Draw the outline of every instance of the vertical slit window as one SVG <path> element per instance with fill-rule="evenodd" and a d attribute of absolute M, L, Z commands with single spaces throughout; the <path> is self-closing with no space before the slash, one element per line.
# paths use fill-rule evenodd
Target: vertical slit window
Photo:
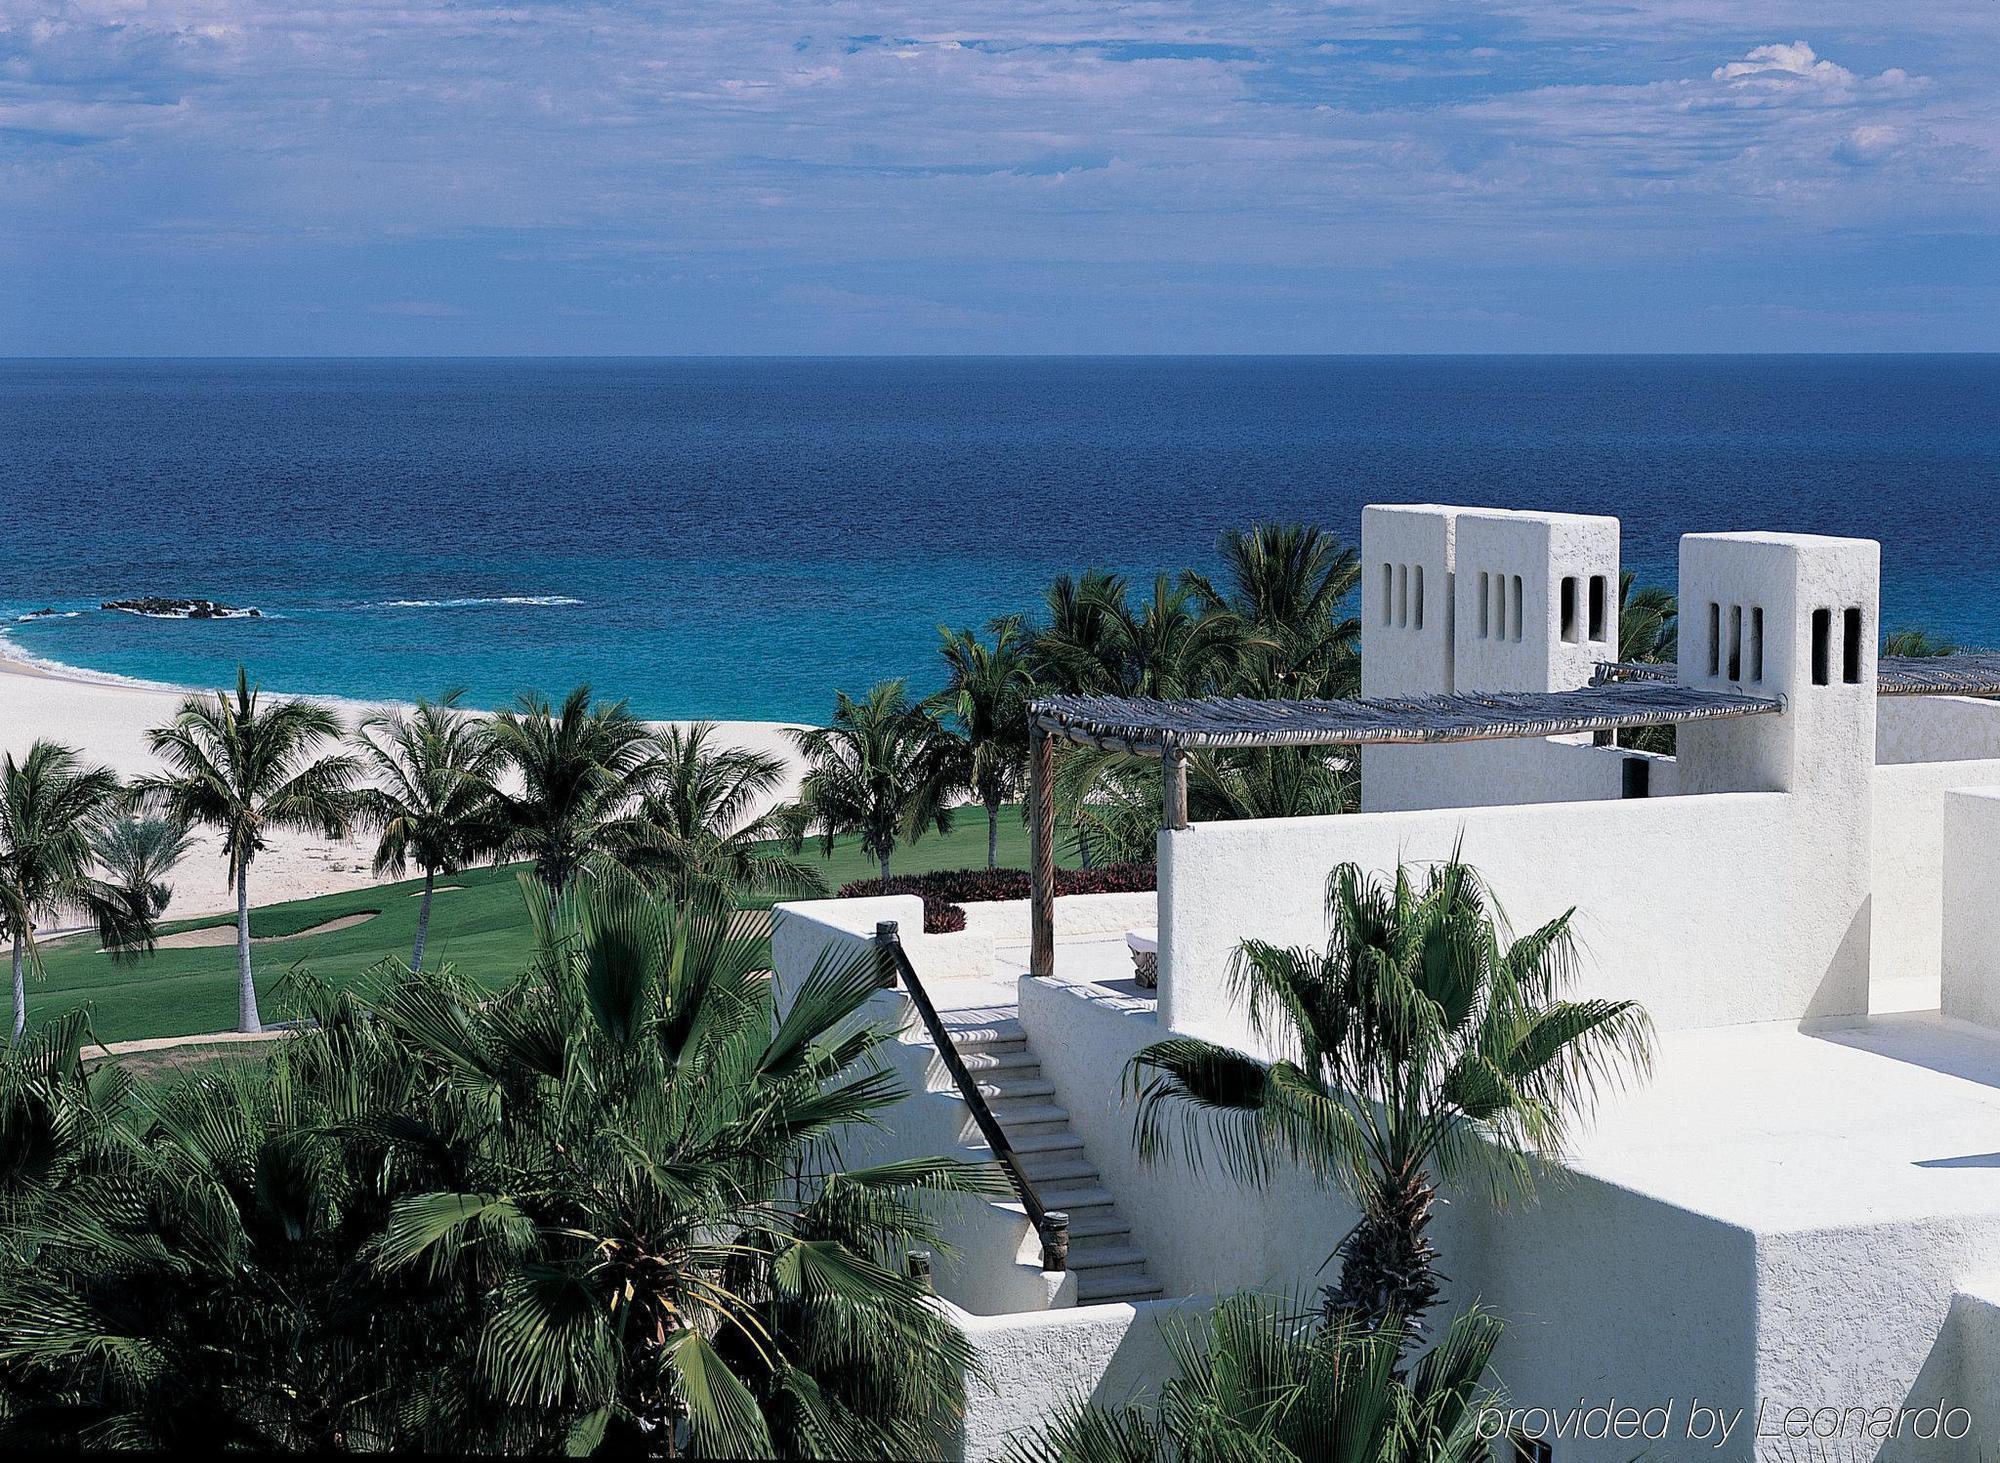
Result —
<path fill-rule="evenodd" d="M 1511 639 L 1518 641 L 1522 638 L 1523 622 L 1523 580 L 1521 575 L 1513 575 L 1510 584 L 1509 621 L 1509 634 Z"/>
<path fill-rule="evenodd" d="M 1400 564 L 1397 569 L 1396 581 L 1397 603 L 1397 623 L 1399 627 L 1406 627 L 1409 620 L 1409 566 Z"/>
<path fill-rule="evenodd" d="M 1561 638 L 1565 643 L 1576 644 L 1580 639 L 1578 598 L 1579 582 L 1577 576 L 1564 576 L 1560 584 L 1560 612 Z"/>
<path fill-rule="evenodd" d="M 1861 677 L 1862 639 L 1862 611 L 1857 606 L 1844 610 L 1843 661 L 1843 681 L 1847 684 L 1859 684 Z"/>
<path fill-rule="evenodd" d="M 1493 594 L 1494 638 L 1504 640 L 1507 635 L 1507 619 L 1506 596 L 1507 575 L 1495 573 L 1494 578 Z"/>
<path fill-rule="evenodd" d="M 1424 580 L 1423 567 L 1418 565 L 1413 568 L 1412 596 L 1413 600 L 1413 623 L 1415 628 L 1421 630 L 1424 623 Z"/>
<path fill-rule="evenodd" d="M 1385 561 L 1382 566 L 1381 605 L 1381 623 L 1386 626 L 1391 623 L 1393 598 L 1393 567 Z"/>
<path fill-rule="evenodd" d="M 1708 608 L 1707 643 L 1707 675 L 1711 678 L 1718 678 L 1720 674 L 1720 654 L 1721 634 L 1720 605 L 1711 601 Z"/>
<path fill-rule="evenodd" d="M 1729 631 L 1728 680 L 1739 683 L 1742 679 L 1743 613 L 1741 605 L 1733 605 L 1730 610 Z"/>
<path fill-rule="evenodd" d="M 1761 683 L 1764 675 L 1763 609 L 1759 606 L 1753 606 L 1750 611 L 1749 678 L 1754 683 Z"/>
<path fill-rule="evenodd" d="M 1829 684 L 1831 611 L 1827 609 L 1814 610 L 1812 621 L 1812 652 L 1811 656 L 1812 684 L 1822 686 Z"/>
<path fill-rule="evenodd" d="M 1604 642 L 1607 638 L 1606 632 L 1608 601 L 1608 585 L 1606 576 L 1594 575 L 1589 580 L 1589 639 L 1594 642 Z"/>
<path fill-rule="evenodd" d="M 1488 571 L 1480 571 L 1478 579 L 1478 609 L 1477 624 L 1479 637 L 1483 639 L 1490 635 L 1490 575 Z"/>

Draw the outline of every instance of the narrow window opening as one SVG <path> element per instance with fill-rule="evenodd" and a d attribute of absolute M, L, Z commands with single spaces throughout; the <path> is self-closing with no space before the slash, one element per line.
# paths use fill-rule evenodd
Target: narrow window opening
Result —
<path fill-rule="evenodd" d="M 1743 612 L 1741 605 L 1731 606 L 1727 680 L 1739 683 L 1742 679 Z"/>
<path fill-rule="evenodd" d="M 1392 622 L 1393 598 L 1393 566 L 1385 561 L 1382 566 L 1381 609 L 1381 623 L 1386 626 Z"/>
<path fill-rule="evenodd" d="M 1397 571 L 1397 623 L 1399 627 L 1407 627 L 1409 619 L 1409 571 L 1407 565 L 1399 565 Z"/>
<path fill-rule="evenodd" d="M 1643 757 L 1626 757 L 1622 763 L 1622 783 L 1621 796 L 1626 799 L 1650 797 L 1650 760 Z"/>
<path fill-rule="evenodd" d="M 1720 645 L 1721 641 L 1719 604 L 1711 602 L 1708 607 L 1707 664 L 1707 675 L 1712 679 L 1720 676 Z"/>
<path fill-rule="evenodd" d="M 1812 621 L 1812 685 L 1821 686 L 1829 684 L 1831 611 L 1827 609 L 1814 610 Z"/>
<path fill-rule="evenodd" d="M 1560 584 L 1560 613 L 1561 639 L 1566 643 L 1574 644 L 1579 642 L 1578 597 L 1579 582 L 1576 576 L 1564 576 Z"/>
<path fill-rule="evenodd" d="M 1750 681 L 1761 684 L 1764 674 L 1763 609 L 1759 606 L 1753 606 L 1750 613 Z"/>
<path fill-rule="evenodd" d="M 1510 638 L 1516 641 L 1521 640 L 1523 628 L 1523 581 L 1521 575 L 1513 575 L 1511 579 L 1511 589 L 1509 609 L 1509 628 Z"/>
<path fill-rule="evenodd" d="M 1507 610 L 1506 606 L 1507 590 L 1507 577 L 1503 574 L 1494 574 L 1494 639 L 1505 639 L 1507 635 Z"/>
<path fill-rule="evenodd" d="M 1491 621 L 1490 586 L 1491 577 L 1489 571 L 1480 571 L 1478 582 L 1478 634 L 1481 639 L 1489 638 Z"/>
<path fill-rule="evenodd" d="M 1860 683 L 1862 647 L 1862 611 L 1857 607 L 1845 609 L 1844 616 L 1843 668 L 1843 680 L 1847 685 Z"/>
<path fill-rule="evenodd" d="M 1597 575 L 1590 577 L 1589 600 L 1589 639 L 1594 642 L 1602 642 L 1607 639 L 1606 628 L 1608 604 L 1608 585 L 1606 576 Z"/>
<path fill-rule="evenodd" d="M 1414 567 L 1412 592 L 1413 600 L 1413 623 L 1415 628 L 1421 630 L 1424 623 L 1424 602 L 1423 567 L 1419 565 Z"/>

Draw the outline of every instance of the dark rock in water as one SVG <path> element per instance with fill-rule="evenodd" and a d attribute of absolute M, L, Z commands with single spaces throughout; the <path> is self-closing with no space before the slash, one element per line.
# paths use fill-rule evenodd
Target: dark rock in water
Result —
<path fill-rule="evenodd" d="M 242 608 L 203 598 L 150 597 L 102 602 L 101 608 L 155 618 L 186 619 L 249 618 L 262 617 L 257 608 Z"/>
<path fill-rule="evenodd" d="M 18 618 L 23 621 L 56 616 L 61 612 L 52 607 L 46 607 L 26 613 Z"/>

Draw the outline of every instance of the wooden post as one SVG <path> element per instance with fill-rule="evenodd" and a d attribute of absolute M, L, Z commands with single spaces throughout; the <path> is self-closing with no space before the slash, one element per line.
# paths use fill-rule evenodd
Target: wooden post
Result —
<path fill-rule="evenodd" d="M 1177 747 L 1169 746 L 1162 753 L 1163 801 L 1163 826 L 1170 829 L 1183 829 L 1189 827 L 1187 787 L 1186 754 Z"/>
<path fill-rule="evenodd" d="M 1029 767 L 1031 910 L 1031 938 L 1029 972 L 1032 976 L 1047 977 L 1053 975 L 1055 878 L 1054 833 L 1053 742 L 1047 730 L 1035 725 L 1030 732 Z"/>

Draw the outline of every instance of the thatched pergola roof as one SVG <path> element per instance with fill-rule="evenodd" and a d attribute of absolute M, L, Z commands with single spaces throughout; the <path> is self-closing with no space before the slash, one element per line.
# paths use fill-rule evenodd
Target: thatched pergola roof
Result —
<path fill-rule="evenodd" d="M 1292 701 L 1222 698 L 1178 700 L 1068 695 L 1039 699 L 1030 708 L 1030 725 L 1057 738 L 1105 749 L 1152 756 L 1205 749 L 1346 744 L 1426 744 L 1509 738 L 1530 738 L 1778 713 L 1781 701 L 1670 682 L 1608 683 L 1556 692 L 1465 692 L 1414 697 Z"/>
<path fill-rule="evenodd" d="M 1877 669 L 1877 694 L 1883 696 L 1938 695 L 2000 696 L 2000 651 L 1965 651 L 1936 657 L 1880 656 Z M 1597 674 L 1598 683 L 1632 684 L 1677 681 L 1678 667 L 1671 663 L 1618 663 L 1601 664 Z"/>

